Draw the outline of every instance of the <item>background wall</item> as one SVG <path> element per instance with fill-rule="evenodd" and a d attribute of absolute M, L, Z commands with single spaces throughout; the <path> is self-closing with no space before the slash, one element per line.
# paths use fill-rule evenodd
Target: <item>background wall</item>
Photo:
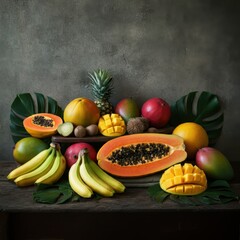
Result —
<path fill-rule="evenodd" d="M 239 160 L 240 152 L 240 142 L 238 138 L 240 134 L 239 122 L 240 116 L 239 106 L 240 74 L 240 13 L 240 2 L 232 0 L 133 0 L 108 0 L 104 1 L 92 0 L 50 0 L 0 0 L 0 107 L 1 111 L 0 118 L 0 160 L 7 160 L 12 159 L 12 149 L 14 144 L 10 135 L 9 124 L 10 106 L 17 94 L 27 92 L 39 92 L 52 97 L 64 108 L 68 102 L 77 97 L 92 97 L 88 84 L 87 72 L 100 67 L 110 70 L 114 78 L 114 86 L 115 90 L 111 100 L 114 105 L 122 98 L 131 96 L 135 98 L 140 105 L 150 97 L 161 97 L 171 104 L 191 91 L 208 91 L 218 95 L 223 103 L 225 117 L 222 135 L 218 142 L 217 147 L 233 161 Z"/>

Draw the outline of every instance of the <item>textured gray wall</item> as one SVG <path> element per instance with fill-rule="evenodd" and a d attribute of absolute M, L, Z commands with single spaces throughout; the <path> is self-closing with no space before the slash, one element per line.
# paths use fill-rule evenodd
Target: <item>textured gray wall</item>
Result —
<path fill-rule="evenodd" d="M 239 124 L 240 114 L 238 105 L 240 85 L 240 26 L 240 6 L 239 1 L 227 0 L 214 1 L 210 0 L 118 0 L 100 1 L 96 0 L 40 0 L 0 0 L 0 94 L 1 98 L 0 107 L 1 111 L 0 118 L 0 160 L 11 160 L 13 143 L 9 129 L 9 123 L 10 105 L 18 93 L 31 92 L 39 92 L 52 97 L 64 108 L 69 101 L 76 97 L 92 97 L 88 85 L 87 72 L 100 67 L 108 69 L 114 77 L 115 92 L 111 100 L 114 104 L 124 97 L 133 96 L 140 105 L 147 99 L 155 96 L 160 97 L 171 103 L 192 91 L 209 91 L 219 96 L 223 102 L 225 117 L 223 132 L 217 146 L 222 151 L 233 161 L 239 160 L 240 152 L 240 143 L 238 139 L 240 135 Z"/>

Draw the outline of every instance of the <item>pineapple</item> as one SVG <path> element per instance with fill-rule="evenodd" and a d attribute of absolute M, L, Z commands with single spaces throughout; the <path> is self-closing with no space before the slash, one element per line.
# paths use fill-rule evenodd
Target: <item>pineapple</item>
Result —
<path fill-rule="evenodd" d="M 113 82 L 113 78 L 112 77 L 107 70 L 99 69 L 89 73 L 89 77 L 91 81 L 92 92 L 94 99 L 95 104 L 97 105 L 100 111 L 100 115 L 102 116 L 106 114 L 109 114 L 113 112 L 113 107 L 109 100 L 111 96 L 113 89 L 113 85 L 112 87 Z"/>

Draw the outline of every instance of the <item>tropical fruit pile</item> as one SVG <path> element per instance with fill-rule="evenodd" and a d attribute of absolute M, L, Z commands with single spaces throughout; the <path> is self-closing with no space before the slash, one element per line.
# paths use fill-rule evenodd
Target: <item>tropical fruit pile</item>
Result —
<path fill-rule="evenodd" d="M 8 179 L 13 181 L 19 186 L 24 186 L 45 183 L 51 184 L 59 180 L 67 170 L 69 183 L 74 191 L 84 198 L 89 198 L 95 192 L 103 196 L 113 196 L 115 192 L 124 192 L 125 186 L 114 177 L 131 178 L 141 177 L 162 171 L 162 178 L 158 181 L 163 190 L 176 194 L 189 195 L 199 194 L 207 188 L 207 179 L 219 179 L 230 180 L 235 176 L 229 160 L 219 150 L 214 147 L 221 134 L 223 123 L 223 113 L 220 102 L 217 96 L 208 92 L 191 92 L 177 100 L 175 104 L 170 105 L 166 100 L 160 97 L 153 97 L 145 100 L 141 106 L 131 97 L 121 99 L 115 106 L 110 101 L 113 91 L 113 78 L 107 70 L 98 69 L 88 74 L 89 82 L 92 92 L 93 99 L 83 97 L 77 97 L 73 99 L 62 109 L 55 100 L 36 92 L 34 98 L 29 94 L 18 94 L 11 106 L 10 127 L 15 146 L 13 154 L 14 159 L 21 165 L 8 174 Z M 62 154 L 58 144 L 51 143 L 51 138 L 54 134 L 64 138 L 71 137 L 78 138 L 81 143 L 72 143 L 66 151 Z M 110 137 L 99 149 L 95 149 L 90 143 L 84 142 L 84 137 L 96 140 L 100 136 Z M 189 160 L 191 164 L 186 163 Z"/>

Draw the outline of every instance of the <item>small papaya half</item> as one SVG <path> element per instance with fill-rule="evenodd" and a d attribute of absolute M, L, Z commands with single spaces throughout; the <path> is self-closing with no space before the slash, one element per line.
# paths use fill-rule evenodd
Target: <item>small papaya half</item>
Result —
<path fill-rule="evenodd" d="M 141 133 L 137 134 L 133 134 L 121 136 L 110 140 L 104 144 L 102 146 L 98 151 L 97 156 L 98 163 L 101 168 L 111 174 L 120 177 L 139 177 L 155 173 L 165 169 L 177 163 L 184 161 L 187 157 L 183 140 L 181 137 L 171 134 L 147 133 Z"/>
<path fill-rule="evenodd" d="M 27 117 L 23 120 L 23 124 L 27 132 L 32 136 L 38 138 L 43 138 L 51 136 L 57 133 L 57 129 L 59 125 L 63 123 L 63 122 L 62 118 L 54 114 L 48 113 L 36 113 L 38 114 L 29 115 L 31 116 Z"/>

